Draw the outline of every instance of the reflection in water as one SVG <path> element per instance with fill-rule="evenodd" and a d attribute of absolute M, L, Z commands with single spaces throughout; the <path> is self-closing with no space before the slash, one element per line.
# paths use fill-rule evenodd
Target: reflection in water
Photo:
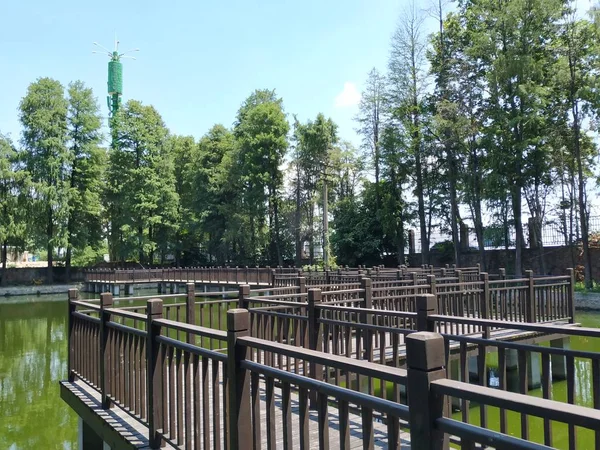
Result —
<path fill-rule="evenodd" d="M 67 346 L 66 341 L 66 315 L 67 307 L 64 295 L 36 298 L 34 302 L 25 297 L 18 297 L 19 303 L 7 303 L 4 299 L 0 301 L 0 449 L 67 449 L 76 448 L 77 435 L 76 416 L 68 406 L 60 399 L 58 381 L 66 377 Z"/>
<path fill-rule="evenodd" d="M 582 406 L 593 407 L 592 375 L 592 367 L 590 359 L 575 358 L 575 403 Z M 600 352 L 600 339 L 571 337 L 570 342 L 571 349 L 583 351 Z M 568 431 L 565 425 L 553 422 L 552 430 L 553 434 L 553 446 L 557 448 L 568 448 Z M 587 327 L 600 328 L 600 313 L 586 312 L 577 312 L 576 321 Z M 542 419 L 531 417 L 529 430 L 530 434 L 529 439 L 535 442 L 543 443 L 543 424 Z M 556 401 L 567 402 L 567 381 L 554 381 L 551 386 L 551 398 Z M 594 436 L 593 431 L 577 428 L 577 448 L 594 448 Z M 520 437 L 521 415 L 508 411 L 508 431 L 511 435 Z M 507 385 L 509 391 L 518 392 L 518 370 L 507 370 Z M 499 410 L 495 408 L 488 408 L 488 423 L 490 428 L 499 431 Z M 499 381 L 497 367 L 488 367 L 487 378 L 490 387 L 498 387 Z M 480 419 L 479 407 L 473 404 L 469 411 L 469 423 L 478 424 Z M 537 397 L 543 397 L 541 388 L 528 391 L 528 394 Z M 462 421 L 460 412 L 455 412 L 454 418 Z M 470 381 L 477 383 L 476 379 Z"/>

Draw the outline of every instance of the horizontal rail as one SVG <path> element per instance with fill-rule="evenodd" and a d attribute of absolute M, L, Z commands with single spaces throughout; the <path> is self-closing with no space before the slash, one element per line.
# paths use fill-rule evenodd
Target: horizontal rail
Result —
<path fill-rule="evenodd" d="M 397 368 L 389 367 L 363 360 L 356 360 L 322 352 L 264 340 L 252 337 L 239 337 L 238 342 L 251 348 L 280 354 L 288 357 L 292 357 L 322 364 L 332 368 L 336 368 L 348 370 L 358 374 L 378 378 L 395 383 L 402 384 L 406 384 L 407 376 L 406 370 Z"/>
<path fill-rule="evenodd" d="M 360 293 L 364 293 L 364 289 L 350 289 L 342 290 L 326 291 L 322 291 L 322 296 L 329 295 L 338 295 L 343 294 Z"/>
<path fill-rule="evenodd" d="M 596 328 L 591 328 L 581 327 L 574 324 L 555 325 L 542 323 L 538 324 L 522 322 L 513 322 L 485 319 L 481 319 L 457 316 L 435 315 L 429 315 L 427 320 L 434 321 L 465 324 L 466 325 L 474 325 L 489 326 L 495 328 L 513 329 L 543 333 L 556 333 L 574 336 L 600 337 L 600 329 Z M 569 319 L 566 317 L 560 319 L 563 320 Z"/>
<path fill-rule="evenodd" d="M 159 325 L 168 328 L 181 331 L 190 333 L 198 336 L 221 340 L 227 340 L 227 333 L 224 331 L 188 324 L 167 319 L 156 319 L 151 322 L 155 325 Z"/>
<path fill-rule="evenodd" d="M 525 414 L 535 416 L 594 430 L 600 428 L 600 410 L 560 402 L 486 387 L 447 379 L 441 379 L 432 382 L 431 388 L 435 394 L 448 396 L 476 402 L 483 405 L 506 409 Z"/>
<path fill-rule="evenodd" d="M 266 303 L 274 305 L 284 306 L 291 307 L 306 307 L 309 303 L 303 302 L 286 301 L 276 300 L 271 300 L 268 298 L 264 298 L 248 297 L 243 300 L 250 303 Z"/>
<path fill-rule="evenodd" d="M 324 310 L 343 312 L 347 312 L 362 313 L 372 315 L 378 315 L 391 317 L 412 318 L 417 318 L 417 312 L 403 311 L 398 311 L 377 309 L 373 309 L 354 307 L 346 307 L 342 306 L 332 305 L 328 302 L 329 303 L 318 303 L 314 306 L 319 309 Z M 348 302 L 345 299 L 344 302 Z"/>
<path fill-rule="evenodd" d="M 308 321 L 308 317 L 304 316 L 286 313 L 282 313 L 271 309 L 250 309 L 249 312 L 254 315 L 261 315 L 280 318 L 285 319 L 290 319 L 300 321 Z"/>
<path fill-rule="evenodd" d="M 198 355 L 204 358 L 216 360 L 225 364 L 227 363 L 227 354 L 215 350 L 211 350 L 200 347 L 161 335 L 156 337 L 156 341 L 158 342 L 189 353 Z"/>
<path fill-rule="evenodd" d="M 250 361 L 244 360 L 239 364 L 242 368 L 265 376 L 283 381 L 299 387 L 303 387 L 315 391 L 333 398 L 355 404 L 397 417 L 406 421 L 409 419 L 409 411 L 407 406 L 392 401 L 333 385 L 324 381 L 320 381 L 300 375 Z"/>
<path fill-rule="evenodd" d="M 346 321 L 340 320 L 330 319 L 324 318 L 320 318 L 319 323 L 327 325 L 339 326 L 344 327 L 351 327 L 358 330 L 369 330 L 379 332 L 386 332 L 398 334 L 405 335 L 416 332 L 415 330 L 400 328 L 377 325 L 372 324 L 360 323 L 354 323 Z"/>
<path fill-rule="evenodd" d="M 93 304 L 85 301 L 77 300 L 73 301 L 72 299 L 71 304 L 89 309 L 96 311 L 100 311 L 100 306 L 97 304 Z"/>
<path fill-rule="evenodd" d="M 90 316 L 81 312 L 76 311 L 72 313 L 74 317 L 76 317 L 82 320 L 92 322 L 90 323 L 100 324 L 100 318 L 96 317 Z"/>
<path fill-rule="evenodd" d="M 508 349 L 522 350 L 544 354 L 562 356 L 570 356 L 579 358 L 583 358 L 595 360 L 600 360 L 600 353 L 596 352 L 584 351 L 558 347 L 547 347 L 536 345 L 493 339 L 487 339 L 465 335 L 455 335 L 440 333 L 443 337 L 451 342 L 464 342 L 468 344 L 489 346 Z"/>
<path fill-rule="evenodd" d="M 107 322 L 106 325 L 109 328 L 111 328 L 122 332 L 131 334 L 136 335 L 143 338 L 146 338 L 147 334 L 146 330 L 142 330 L 131 327 L 121 324 L 114 322 Z"/>
<path fill-rule="evenodd" d="M 438 429 L 450 435 L 454 435 L 466 440 L 480 443 L 489 446 L 498 450 L 511 450 L 515 449 L 524 450 L 550 450 L 554 448 L 505 434 L 448 418 L 438 418 L 435 424 Z"/>
<path fill-rule="evenodd" d="M 147 315 L 133 312 L 131 311 L 125 310 L 118 308 L 106 308 L 104 311 L 113 315 L 134 320 L 147 321 Z"/>

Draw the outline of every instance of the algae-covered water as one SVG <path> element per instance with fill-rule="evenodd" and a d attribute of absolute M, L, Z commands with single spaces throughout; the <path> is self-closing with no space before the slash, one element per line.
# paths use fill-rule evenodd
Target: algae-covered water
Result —
<path fill-rule="evenodd" d="M 592 375 L 592 369 L 590 360 L 575 358 L 575 403 L 582 406 L 593 407 Z M 596 352 L 600 351 L 600 339 L 580 337 L 570 337 L 570 349 Z M 552 422 L 553 446 L 562 449 L 568 448 L 568 435 L 567 426 L 556 422 Z M 529 416 L 529 440 L 539 443 L 543 443 L 543 419 Z M 578 312 L 576 314 L 576 321 L 587 327 L 600 328 L 600 312 Z M 577 448 L 585 449 L 594 447 L 594 435 L 593 431 L 577 427 Z M 514 436 L 521 437 L 521 415 L 508 410 L 507 417 L 508 433 Z M 553 400 L 567 402 L 567 381 L 562 381 L 552 382 L 551 395 Z M 499 408 L 488 408 L 488 427 L 495 430 L 500 431 Z M 480 420 L 480 408 L 476 406 L 469 409 L 469 422 L 479 426 Z M 527 394 L 542 398 L 542 388 L 529 391 Z M 494 385 L 495 376 L 493 367 L 490 371 L 490 385 Z M 462 420 L 462 412 L 456 412 L 453 417 L 458 420 Z M 491 354 L 487 364 L 493 364 L 495 354 Z"/>
<path fill-rule="evenodd" d="M 66 293 L 58 295 L 0 298 L 0 450 L 33 449 L 77 449 L 77 417 L 60 398 L 58 381 L 66 377 L 67 357 L 66 333 L 67 317 Z M 576 396 L 578 404 L 591 406 L 591 369 L 588 362 L 579 361 L 576 370 Z M 583 350 L 600 351 L 599 343 L 586 338 L 573 338 L 570 347 Z M 576 319 L 585 326 L 600 327 L 600 313 L 578 313 Z M 554 423 L 555 447 L 566 448 L 566 429 Z M 553 397 L 558 400 L 566 400 L 566 382 L 558 382 L 553 385 Z M 531 438 L 541 443 L 543 429 L 541 423 L 531 419 Z M 520 416 L 509 413 L 509 426 L 512 434 L 520 437 Z M 578 448 L 588 448 L 592 442 L 591 433 L 581 430 L 578 437 Z M 488 412 L 490 426 L 499 429 L 498 411 L 490 408 Z M 478 423 L 479 413 L 477 408 L 470 408 L 471 423 Z M 541 397 L 541 389 L 530 393 Z"/>

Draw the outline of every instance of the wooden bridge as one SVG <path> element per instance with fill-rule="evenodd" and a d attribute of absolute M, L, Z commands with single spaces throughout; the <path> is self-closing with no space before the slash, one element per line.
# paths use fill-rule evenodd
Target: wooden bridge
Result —
<path fill-rule="evenodd" d="M 577 426 L 593 430 L 597 449 L 600 444 L 600 354 L 570 350 L 563 345 L 565 336 L 600 337 L 600 330 L 580 328 L 573 323 L 573 271 L 566 276 L 555 277 L 490 280 L 486 273 L 466 281 L 430 274 L 374 281 L 368 278 L 307 289 L 304 276 L 293 285 L 252 290 L 247 284 L 214 300 L 197 299 L 194 282 L 188 283 L 184 303 L 169 303 L 176 295 L 162 295 L 162 299 L 130 298 L 131 302 L 144 301 L 141 305 L 123 306 L 107 292 L 98 300 L 81 301 L 76 290 L 69 292 L 69 380 L 61 382 L 61 394 L 91 431 L 112 448 L 254 448 L 447 448 L 450 439 L 466 449 L 478 444 L 500 448 L 548 448 L 528 442 L 531 416 L 543 417 L 544 445 L 553 444 L 552 422 L 562 422 L 568 425 L 569 448 L 576 448 Z M 575 358 L 591 362 L 593 409 L 575 405 Z M 486 353 L 497 353 L 499 378 L 497 390 L 488 387 Z M 567 380 L 567 404 L 551 400 L 552 380 Z M 507 411 L 520 413 L 521 438 L 508 435 Z M 500 408 L 500 432 L 488 430 L 487 409 Z M 478 426 L 469 422 L 469 402 L 481 404 Z M 525 395 L 537 382 L 543 388 L 542 400 Z M 509 373 L 517 376 L 519 393 L 508 392 Z M 450 406 L 462 410 L 462 421 L 450 418 Z M 533 344 L 550 340 L 550 347 Z"/>
<path fill-rule="evenodd" d="M 431 266 L 423 266 L 419 268 L 408 268 L 402 265 L 392 269 L 380 267 L 370 268 L 341 268 L 334 271 L 305 271 L 293 268 L 247 267 L 211 267 L 112 269 L 89 269 L 84 272 L 85 291 L 96 293 L 110 292 L 117 297 L 123 292 L 127 295 L 133 295 L 135 285 L 157 284 L 159 294 L 178 293 L 181 285 L 192 283 L 204 287 L 204 292 L 209 287 L 228 288 L 246 284 L 256 288 L 267 287 L 297 286 L 300 279 L 304 279 L 307 286 L 321 286 L 356 282 L 364 276 L 376 281 L 397 280 L 415 280 L 424 281 L 429 274 L 444 279 L 451 277 L 461 281 L 467 281 L 478 277 L 480 272 L 479 266 L 458 269 L 454 266 L 436 269 Z"/>

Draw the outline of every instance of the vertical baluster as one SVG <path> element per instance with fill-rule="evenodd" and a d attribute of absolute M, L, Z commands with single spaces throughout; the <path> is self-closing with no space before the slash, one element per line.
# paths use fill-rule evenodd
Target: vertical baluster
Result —
<path fill-rule="evenodd" d="M 593 406 L 594 409 L 600 409 L 600 360 L 596 359 L 592 359 L 592 384 Z M 595 449 L 600 449 L 600 429 L 594 431 L 595 435 Z"/>
<path fill-rule="evenodd" d="M 212 360 L 212 384 L 213 400 L 212 404 L 213 410 L 213 428 L 214 450 L 220 450 L 221 446 L 221 422 L 220 391 L 219 368 L 219 362 L 216 360 Z"/>
<path fill-rule="evenodd" d="M 499 347 L 498 350 L 499 374 L 499 388 L 502 392 L 507 390 L 507 381 L 506 352 L 504 347 Z M 500 419 L 500 432 L 506 435 L 507 431 L 507 411 L 501 407 L 499 411 Z"/>
<path fill-rule="evenodd" d="M 201 438 L 202 434 L 201 423 L 201 412 L 202 408 L 201 403 L 201 386 L 200 381 L 201 381 L 200 358 L 197 354 L 192 354 L 193 376 L 193 381 L 192 379 L 193 387 L 193 430 L 194 450 L 201 450 Z"/>
<path fill-rule="evenodd" d="M 528 389 L 528 379 L 527 372 L 528 368 L 527 355 L 526 351 L 519 349 L 518 352 L 518 361 L 519 383 L 519 392 L 524 395 L 527 395 Z M 529 419 L 526 413 L 521 413 L 521 438 L 529 441 Z"/>
<path fill-rule="evenodd" d="M 566 357 L 567 373 L 567 400 L 569 404 L 575 404 L 575 362 L 574 357 L 569 353 Z M 571 424 L 568 425 L 569 443 L 569 450 L 575 450 L 577 446 L 576 431 L 575 426 Z"/>
<path fill-rule="evenodd" d="M 551 384 L 550 361 L 550 355 L 545 352 L 541 354 L 542 364 L 542 391 L 544 399 L 550 399 L 551 395 Z M 544 444 L 548 446 L 552 446 L 552 424 L 550 420 L 546 418 L 543 419 L 544 425 Z"/>
<path fill-rule="evenodd" d="M 179 348 L 176 351 L 176 375 L 174 380 L 173 380 L 176 385 L 177 409 L 177 441 L 181 446 L 184 441 L 183 437 L 184 427 L 184 421 L 183 414 L 184 410 L 183 399 L 184 399 L 183 392 L 183 375 L 182 356 L 182 352 Z M 178 315 L 179 313 L 179 306 L 178 308 Z"/>
<path fill-rule="evenodd" d="M 284 450 L 292 450 L 293 448 L 292 420 L 291 413 L 290 388 L 290 384 L 284 381 L 282 384 L 282 409 L 283 431 L 283 438 Z"/>
<path fill-rule="evenodd" d="M 275 408 L 274 381 L 272 377 L 266 377 L 266 419 L 267 441 L 267 450 L 276 450 L 276 431 Z"/>
<path fill-rule="evenodd" d="M 210 387 L 209 374 L 209 360 L 203 357 L 201 360 L 202 370 L 202 417 L 203 433 L 204 449 L 210 449 L 210 406 L 209 391 Z"/>
<path fill-rule="evenodd" d="M 350 448 L 350 437 L 349 414 L 349 406 L 347 401 L 341 400 L 339 402 L 339 431 L 340 449 L 346 449 Z"/>
<path fill-rule="evenodd" d="M 261 421 L 260 398 L 259 373 L 251 372 L 251 401 L 252 423 L 252 440 L 254 449 L 261 449 Z"/>

